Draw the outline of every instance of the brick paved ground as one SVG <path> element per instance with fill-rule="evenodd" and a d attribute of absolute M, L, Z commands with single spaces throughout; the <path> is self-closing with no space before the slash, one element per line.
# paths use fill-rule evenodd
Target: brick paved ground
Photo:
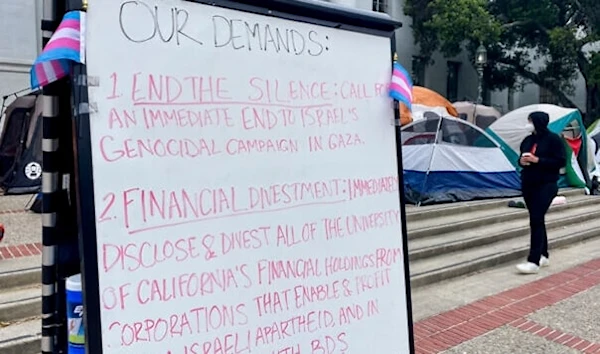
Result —
<path fill-rule="evenodd" d="M 535 321 L 527 317 L 542 309 L 550 307 L 600 285 L 600 259 L 596 259 L 575 267 L 500 293 L 482 299 L 462 307 L 427 318 L 416 323 L 414 327 L 416 353 L 421 354 L 439 353 L 503 327 L 508 326 L 562 346 L 566 351 L 571 349 L 581 353 L 600 353 L 600 341 L 594 341 L 583 338 L 576 334 L 567 332 Z M 595 318 L 600 318 L 600 306 L 589 306 L 589 311 L 596 312 Z M 578 313 L 571 313 L 572 316 L 578 316 Z M 596 323 L 600 325 L 600 319 Z M 493 352 L 490 348 L 488 352 Z"/>
<path fill-rule="evenodd" d="M 42 251 L 42 243 L 28 243 L 26 244 L 14 245 L 10 245 L 0 246 L 0 260 L 7 259 L 12 259 L 22 257 L 37 255 L 41 255 Z"/>

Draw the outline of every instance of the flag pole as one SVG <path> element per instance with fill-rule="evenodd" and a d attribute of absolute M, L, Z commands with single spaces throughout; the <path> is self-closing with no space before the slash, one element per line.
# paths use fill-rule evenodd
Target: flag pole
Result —
<path fill-rule="evenodd" d="M 57 289 L 57 269 L 56 265 L 57 255 L 57 239 L 58 235 L 56 201 L 55 196 L 59 186 L 59 172 L 58 133 L 57 129 L 50 129 L 49 126 L 56 126 L 59 113 L 59 103 L 60 85 L 54 84 L 42 88 L 43 116 L 42 168 L 42 227 L 42 289 L 41 350 L 42 354 L 51 354 L 55 352 L 55 345 L 58 322 L 56 313 Z M 41 22 L 42 38 L 42 50 L 50 40 L 58 25 L 59 18 L 63 9 L 59 0 L 43 0 L 43 17 Z"/>
<path fill-rule="evenodd" d="M 402 124 L 402 119 L 401 121 L 402 115 L 401 117 L 402 111 L 401 113 L 400 102 L 397 100 L 395 99 L 393 100 L 394 104 L 394 110 L 398 112 L 397 115 L 397 121 L 398 126 L 401 126 Z M 398 56 L 397 52 L 394 52 L 393 59 L 393 63 L 396 63 L 398 60 Z M 392 66 L 392 70 L 393 72 L 393 68 Z"/>

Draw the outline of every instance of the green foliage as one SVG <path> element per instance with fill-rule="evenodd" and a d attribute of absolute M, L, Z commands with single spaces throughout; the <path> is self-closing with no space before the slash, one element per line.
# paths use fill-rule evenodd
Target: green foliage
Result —
<path fill-rule="evenodd" d="M 425 25 L 430 31 L 435 33 L 441 39 L 440 43 L 442 52 L 449 56 L 454 56 L 460 53 L 462 45 L 465 41 L 472 41 L 480 43 L 492 43 L 497 41 L 501 33 L 501 27 L 499 22 L 495 18 L 491 16 L 487 9 L 485 0 L 433 0 L 429 5 L 432 12 L 431 18 L 426 21 Z"/>
<path fill-rule="evenodd" d="M 590 57 L 590 68 L 588 78 L 588 85 L 600 85 L 600 53 L 596 52 L 594 52 Z"/>
<path fill-rule="evenodd" d="M 413 31 L 423 56 L 430 57 L 434 51 L 439 50 L 448 57 L 456 56 L 463 48 L 469 51 L 472 59 L 479 44 L 484 44 L 488 50 L 489 65 L 483 74 L 489 89 L 518 88 L 523 80 L 534 82 L 556 94 L 564 105 L 574 106 L 567 96 L 573 90 L 573 83 L 578 74 L 583 75 L 590 93 L 590 85 L 600 85 L 600 53 L 590 50 L 590 43 L 600 40 L 600 0 L 406 0 L 405 13 L 413 18 Z M 533 67 L 534 62 L 541 62 L 541 67 Z"/>
<path fill-rule="evenodd" d="M 432 0 L 407 0 L 405 3 L 404 13 L 413 18 L 413 25 L 412 25 L 415 42 L 420 46 L 421 55 L 424 57 L 429 57 L 439 46 L 439 39 L 434 29 L 427 25 L 428 20 L 433 16 L 433 10 L 429 5 Z"/>

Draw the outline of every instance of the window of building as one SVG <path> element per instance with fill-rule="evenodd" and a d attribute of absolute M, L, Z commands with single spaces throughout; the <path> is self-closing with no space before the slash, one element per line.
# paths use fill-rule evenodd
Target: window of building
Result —
<path fill-rule="evenodd" d="M 425 86 L 426 60 L 426 58 L 418 56 L 413 56 L 412 61 L 412 78 L 414 86 Z"/>
<path fill-rule="evenodd" d="M 388 7 L 388 0 L 373 0 L 372 5 L 372 10 L 377 12 L 386 13 L 387 13 Z"/>
<path fill-rule="evenodd" d="M 447 64 L 448 68 L 447 75 L 447 93 L 446 98 L 451 102 L 457 101 L 458 97 L 459 74 L 460 70 L 461 62 L 448 61 Z"/>
<path fill-rule="evenodd" d="M 558 105 L 559 101 L 557 97 L 551 92 L 547 89 L 543 87 L 539 87 L 539 102 L 543 104 L 549 104 Z"/>

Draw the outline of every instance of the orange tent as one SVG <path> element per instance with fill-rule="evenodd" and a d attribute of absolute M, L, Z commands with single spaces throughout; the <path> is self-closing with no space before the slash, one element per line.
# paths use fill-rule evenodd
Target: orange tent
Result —
<path fill-rule="evenodd" d="M 415 104 L 431 107 L 442 107 L 446 109 L 451 116 L 460 117 L 455 107 L 446 98 L 434 91 L 420 86 L 413 86 L 413 99 L 412 103 Z M 411 113 L 405 105 L 399 102 L 401 123 L 403 126 L 412 122 L 413 121 Z"/>

